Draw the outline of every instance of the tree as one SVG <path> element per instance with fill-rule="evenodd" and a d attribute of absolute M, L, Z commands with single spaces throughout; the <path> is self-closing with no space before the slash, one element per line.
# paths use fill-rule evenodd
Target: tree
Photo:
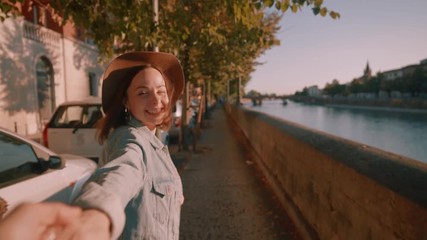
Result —
<path fill-rule="evenodd" d="M 344 94 L 345 89 L 346 87 L 345 85 L 341 85 L 337 79 L 335 79 L 331 82 L 333 83 L 327 83 L 324 88 L 323 91 L 327 94 L 333 97 L 336 95 L 343 94 Z"/>
<path fill-rule="evenodd" d="M 363 84 L 360 80 L 356 79 L 352 80 L 349 86 L 349 91 L 352 93 L 360 93 L 365 91 L 363 91 L 364 87 Z"/>
<path fill-rule="evenodd" d="M 413 96 L 419 96 L 419 94 L 423 92 L 427 92 L 427 77 L 425 73 L 420 66 L 414 72 L 408 79 L 409 83 L 409 89 Z"/>
<path fill-rule="evenodd" d="M 239 82 L 244 85 L 250 80 L 249 76 L 257 64 L 256 59 L 268 49 L 276 45 L 280 44 L 275 35 L 279 29 L 279 22 L 284 13 L 290 11 L 294 13 L 298 12 L 301 8 L 311 6 L 315 15 L 328 16 L 338 18 L 339 14 L 323 7 L 323 0 L 220 0 L 204 1 L 182 0 L 164 0 L 159 6 L 159 20 L 156 24 L 153 20 L 153 11 L 152 0 L 56 0 L 50 2 L 51 7 L 63 17 L 63 21 L 71 20 L 80 28 L 85 29 L 87 35 L 92 38 L 98 47 L 101 59 L 107 61 L 113 55 L 133 50 L 149 50 L 156 45 L 163 51 L 173 53 L 180 58 L 187 81 L 195 84 L 199 82 L 208 82 L 214 88 L 212 92 L 224 93 L 224 89 L 229 80 Z M 12 10 L 2 7 L 6 14 Z M 23 0 L 11 1 L 12 5 Z M 188 109 L 184 100 L 183 109 Z M 2 0 L 1 6 L 5 5 Z"/>
<path fill-rule="evenodd" d="M 155 45 L 159 46 L 162 51 L 174 53 L 183 59 L 186 75 L 192 82 L 194 76 L 216 75 L 213 79 L 217 79 L 220 71 L 225 71 L 226 75 L 234 78 L 238 76 L 243 77 L 244 84 L 248 81 L 250 72 L 254 70 L 255 59 L 267 49 L 280 44 L 274 35 L 279 28 L 280 13 L 284 13 L 288 11 L 295 12 L 306 6 L 312 6 L 314 14 L 324 16 L 328 13 L 333 18 L 339 17 L 338 13 L 328 10 L 322 6 L 324 0 L 254 0 L 250 1 L 242 0 L 191 1 L 187 0 L 165 0 L 160 6 L 158 23 L 153 22 L 153 11 L 152 0 L 128 0 L 124 1 L 110 0 L 56 0 L 47 2 L 58 13 L 63 17 L 63 22 L 70 19 L 80 28 L 85 29 L 87 35 L 93 38 L 99 49 L 101 58 L 106 62 L 112 55 L 132 50 L 149 50 Z M 0 8 L 5 15 L 16 11 L 16 3 L 21 3 L 25 0 L 10 0 L 0 2 Z M 241 68 L 229 67 L 230 63 L 238 64 Z M 212 56 L 216 54 L 216 61 L 212 64 Z"/>
<path fill-rule="evenodd" d="M 0 3 L 0 21 L 3 22 L 6 18 L 16 16 L 18 13 L 19 15 L 19 10 L 18 6 L 24 2 L 24 0 L 2 0 Z"/>
<path fill-rule="evenodd" d="M 388 95 L 390 95 L 390 94 L 393 90 L 393 82 L 395 81 L 390 80 L 386 80 L 385 78 L 381 81 L 380 86 L 381 91 L 387 92 Z"/>
<path fill-rule="evenodd" d="M 383 76 L 381 73 L 377 73 L 376 76 L 373 77 L 366 81 L 366 86 L 365 88 L 367 92 L 372 92 L 376 94 L 378 94 L 380 90 L 381 81 L 385 78 Z"/>

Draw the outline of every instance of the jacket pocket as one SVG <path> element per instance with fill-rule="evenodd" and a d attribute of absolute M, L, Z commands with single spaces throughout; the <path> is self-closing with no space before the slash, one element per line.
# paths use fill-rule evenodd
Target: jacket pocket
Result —
<path fill-rule="evenodd" d="M 160 182 L 153 181 L 151 192 L 154 195 L 153 202 L 154 209 L 153 216 L 159 223 L 164 224 L 166 223 L 170 216 L 171 212 L 172 196 L 174 195 L 173 186 L 173 182 L 162 181 Z"/>

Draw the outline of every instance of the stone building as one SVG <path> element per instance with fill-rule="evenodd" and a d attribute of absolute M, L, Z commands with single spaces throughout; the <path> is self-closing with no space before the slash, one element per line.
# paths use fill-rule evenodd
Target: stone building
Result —
<path fill-rule="evenodd" d="M 313 85 L 315 86 L 311 86 L 307 88 L 308 96 L 313 97 L 320 97 L 322 95 L 322 91 L 319 89 L 317 85 Z"/>
<path fill-rule="evenodd" d="M 423 59 L 425 60 L 421 60 L 419 64 L 412 64 L 398 69 L 394 69 L 382 72 L 383 75 L 386 80 L 393 80 L 407 76 L 409 76 L 413 74 L 417 68 L 421 68 L 424 72 L 427 72 L 427 59 Z"/>
<path fill-rule="evenodd" d="M 18 6 L 22 14 L 17 17 L 7 18 L 4 22 L 0 22 L 0 126 L 25 135 L 35 134 L 41 131 L 44 125 L 51 116 L 56 106 L 68 100 L 81 99 L 90 96 L 99 96 L 99 82 L 103 69 L 98 62 L 98 51 L 95 45 L 88 39 L 84 38 L 83 32 L 76 28 L 69 22 L 62 26 L 57 20 L 58 16 L 48 6 L 49 1 L 43 0 L 28 0 Z"/>

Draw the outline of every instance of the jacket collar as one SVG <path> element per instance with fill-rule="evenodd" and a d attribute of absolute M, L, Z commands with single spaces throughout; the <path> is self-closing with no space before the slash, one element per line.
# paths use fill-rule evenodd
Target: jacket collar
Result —
<path fill-rule="evenodd" d="M 135 118 L 133 116 L 127 123 L 128 125 L 133 127 L 137 129 L 145 139 L 149 141 L 152 146 L 157 149 L 163 149 L 165 146 L 157 136 L 141 122 Z"/>

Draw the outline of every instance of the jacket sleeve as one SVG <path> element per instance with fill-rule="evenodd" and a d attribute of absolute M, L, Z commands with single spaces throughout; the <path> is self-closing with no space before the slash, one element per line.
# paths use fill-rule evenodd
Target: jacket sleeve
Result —
<path fill-rule="evenodd" d="M 97 169 L 82 189 L 80 195 L 74 200 L 74 204 L 86 209 L 92 208 L 100 210 L 108 215 L 112 224 L 112 239 L 117 239 L 123 230 L 125 223 L 125 215 L 124 210 L 128 202 L 140 191 L 146 176 L 146 167 L 144 161 L 144 151 L 135 136 L 130 130 L 117 134 L 107 141 L 106 158 L 107 164 L 101 168 Z"/>

